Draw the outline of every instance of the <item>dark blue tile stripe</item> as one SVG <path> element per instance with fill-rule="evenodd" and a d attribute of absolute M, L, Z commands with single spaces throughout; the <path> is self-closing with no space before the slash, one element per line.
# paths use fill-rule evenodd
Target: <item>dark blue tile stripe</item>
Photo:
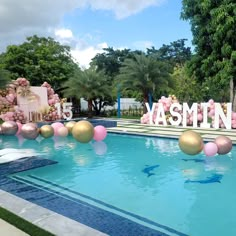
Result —
<path fill-rule="evenodd" d="M 8 178 L 5 185 L 9 186 L 2 189 L 6 190 L 22 198 L 32 202 L 46 208 L 77 221 L 81 223 L 105 233 L 112 236 L 137 236 L 141 235 L 150 236 L 168 236 L 168 234 L 161 232 L 137 223 L 130 220 L 126 218 L 110 212 L 104 210 L 79 200 L 75 199 L 56 191 L 51 191 L 51 189 L 35 184 L 32 182 L 24 180 L 27 184 L 21 183 Z M 29 184 L 34 185 L 34 186 L 27 185 Z"/>
<path fill-rule="evenodd" d="M 184 234 L 173 229 L 164 225 L 157 223 L 148 219 L 132 213 L 121 209 L 109 204 L 102 201 L 89 196 L 75 191 L 65 187 L 59 185 L 55 183 L 38 177 L 33 175 L 28 175 L 28 177 L 38 180 L 47 184 L 49 184 L 63 190 L 65 190 L 69 192 L 82 197 L 86 199 L 91 200 L 99 204 L 109 208 L 125 214 L 135 218 L 144 222 L 160 228 L 180 236 L 186 236 L 186 234 Z M 24 178 L 23 180 L 25 180 Z"/>

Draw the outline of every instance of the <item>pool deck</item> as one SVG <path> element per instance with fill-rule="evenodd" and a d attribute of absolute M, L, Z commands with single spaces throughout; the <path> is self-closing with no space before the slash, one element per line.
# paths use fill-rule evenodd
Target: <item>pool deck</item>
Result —
<path fill-rule="evenodd" d="M 18 215 L 28 221 L 56 235 L 67 235 L 74 236 L 72 235 L 89 236 L 101 236 L 105 234 L 87 226 L 49 210 L 27 201 L 9 193 L 4 191 L 0 190 L 0 205 L 6 209 Z M 116 119 L 117 123 L 117 127 L 113 127 L 107 128 L 108 132 L 113 133 L 127 134 L 131 134 L 158 137 L 166 137 L 179 139 L 178 138 L 182 133 L 185 129 L 191 129 L 201 134 L 205 141 L 210 141 L 214 140 L 218 136 L 223 135 L 229 137 L 235 145 L 236 143 L 236 130 L 216 129 L 208 129 L 185 127 L 180 127 L 166 126 L 168 127 L 143 124 L 140 124 L 138 120 L 134 120 Z M 0 219 L 0 234 L 6 236 L 26 236 L 29 235 L 25 233 L 6 222 Z"/>
<path fill-rule="evenodd" d="M 159 137 L 166 137 L 179 139 L 177 138 L 184 132 L 182 131 L 188 130 L 190 129 L 199 133 L 202 137 L 204 141 L 212 141 L 217 137 L 221 135 L 229 137 L 232 140 L 233 144 L 236 144 L 236 129 L 229 130 L 227 129 L 216 129 L 212 128 L 208 129 L 199 128 L 175 126 L 160 126 L 145 124 L 140 124 L 138 120 L 126 120 L 120 119 L 122 120 L 117 120 L 117 127 L 115 127 L 107 128 L 108 131 L 112 133 L 131 134 L 148 136 Z"/>

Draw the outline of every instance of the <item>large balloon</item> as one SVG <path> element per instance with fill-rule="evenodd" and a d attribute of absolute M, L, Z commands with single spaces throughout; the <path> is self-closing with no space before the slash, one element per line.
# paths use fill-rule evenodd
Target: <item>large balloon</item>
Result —
<path fill-rule="evenodd" d="M 65 126 L 68 130 L 70 135 L 72 132 L 72 130 L 73 126 L 77 123 L 74 121 L 70 121 L 66 123 L 65 122 Z"/>
<path fill-rule="evenodd" d="M 204 146 L 202 138 L 198 133 L 194 131 L 189 130 L 184 132 L 183 132 L 179 139 L 179 146 L 182 151 L 187 154 L 191 155 L 195 155 L 201 152 Z"/>
<path fill-rule="evenodd" d="M 43 125 L 40 129 L 40 133 L 42 137 L 47 138 L 52 137 L 54 134 L 54 130 L 52 126 L 50 125 Z"/>
<path fill-rule="evenodd" d="M 220 155 L 226 154 L 231 151 L 232 147 L 232 140 L 229 138 L 225 136 L 218 136 L 215 140 L 215 144 L 217 145 L 218 149 L 218 154 L 222 154 Z"/>
<path fill-rule="evenodd" d="M 16 122 L 12 121 L 6 121 L 2 123 L 2 128 L 1 126 L 2 132 L 3 134 L 8 135 L 15 135 L 17 133 L 18 129 L 18 124 L 17 126 Z"/>
<path fill-rule="evenodd" d="M 204 149 L 203 149 L 206 156 L 214 156 L 216 153 L 217 155 L 218 149 L 217 145 L 213 142 L 209 142 L 204 145 Z"/>
<path fill-rule="evenodd" d="M 65 127 L 63 126 L 65 125 L 60 122 L 55 122 L 50 125 L 53 127 L 54 131 L 54 135 L 57 136 L 58 134 L 58 129 L 61 127 Z"/>
<path fill-rule="evenodd" d="M 97 141 L 101 141 L 105 139 L 107 135 L 107 131 L 105 127 L 101 125 L 97 125 L 99 126 L 95 126 L 94 129 L 94 134 L 93 139 Z"/>
<path fill-rule="evenodd" d="M 58 135 L 58 136 L 62 137 L 66 137 L 68 134 L 68 129 L 67 128 L 63 126 L 64 127 L 59 127 L 57 131 Z"/>
<path fill-rule="evenodd" d="M 82 143 L 86 143 L 92 140 L 94 133 L 94 128 L 92 124 L 90 122 L 86 121 L 79 121 L 73 126 L 72 130 L 72 134 L 74 138 L 78 141 Z"/>
<path fill-rule="evenodd" d="M 23 138 L 28 139 L 35 139 L 37 138 L 39 134 L 39 130 L 36 124 L 34 123 L 27 123 L 23 125 L 21 129 L 21 133 L 19 134 L 21 134 Z"/>

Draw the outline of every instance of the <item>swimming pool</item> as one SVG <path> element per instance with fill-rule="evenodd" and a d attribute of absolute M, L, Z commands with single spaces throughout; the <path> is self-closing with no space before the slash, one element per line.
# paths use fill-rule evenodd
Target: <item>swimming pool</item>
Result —
<path fill-rule="evenodd" d="M 9 175 L 11 180 L 52 194 L 70 202 L 66 211 L 76 211 L 74 207 L 79 204 L 87 207 L 76 214 L 66 215 L 87 224 L 91 220 L 83 221 L 82 217 L 93 218 L 97 215 L 92 210 L 102 211 L 102 216 L 91 226 L 111 235 L 118 235 L 118 231 L 108 231 L 112 226 L 110 219 L 116 219 L 112 221 L 116 226 L 119 222 L 127 220 L 131 229 L 133 223 L 134 228 L 144 226 L 139 233 L 131 230 L 132 234 L 128 233 L 119 235 L 191 235 L 196 236 L 212 235 L 216 236 L 227 235 L 236 235 L 236 190 L 235 186 L 236 174 L 235 146 L 228 155 L 207 158 L 203 155 L 188 156 L 181 152 L 178 146 L 178 139 L 156 138 L 127 135 L 109 134 L 104 142 L 85 144 L 78 143 L 71 137 L 54 139 L 28 140 L 19 139 L 15 137 L 2 137 L 0 147 L 5 148 L 13 147 L 24 148 L 33 148 L 45 155 L 41 157 L 54 161 L 50 165 Z M 31 196 L 39 192 L 31 192 L 30 200 L 39 203 L 43 202 L 43 196 Z M 21 190 L 17 194 L 24 195 Z M 70 204 L 74 205 L 71 210 Z"/>

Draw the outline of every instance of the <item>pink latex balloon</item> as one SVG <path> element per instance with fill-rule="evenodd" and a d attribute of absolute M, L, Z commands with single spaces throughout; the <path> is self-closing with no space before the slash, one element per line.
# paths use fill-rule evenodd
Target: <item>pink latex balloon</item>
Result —
<path fill-rule="evenodd" d="M 218 151 L 218 149 L 217 145 L 213 142 L 209 142 L 205 144 L 203 150 L 206 156 L 210 156 L 208 157 L 216 155 Z"/>
<path fill-rule="evenodd" d="M 56 122 L 50 125 L 53 127 L 54 131 L 54 135 L 57 136 L 58 136 L 58 130 L 60 127 L 64 127 L 64 125 L 63 124 L 59 122 Z"/>
<path fill-rule="evenodd" d="M 62 137 L 66 137 L 68 134 L 68 129 L 67 128 L 63 126 L 64 127 L 59 127 L 57 130 L 58 136 Z"/>
<path fill-rule="evenodd" d="M 101 141 L 105 139 L 107 135 L 107 131 L 105 127 L 101 125 L 97 125 L 99 126 L 95 126 L 94 129 L 94 134 L 93 139 L 97 141 Z"/>

